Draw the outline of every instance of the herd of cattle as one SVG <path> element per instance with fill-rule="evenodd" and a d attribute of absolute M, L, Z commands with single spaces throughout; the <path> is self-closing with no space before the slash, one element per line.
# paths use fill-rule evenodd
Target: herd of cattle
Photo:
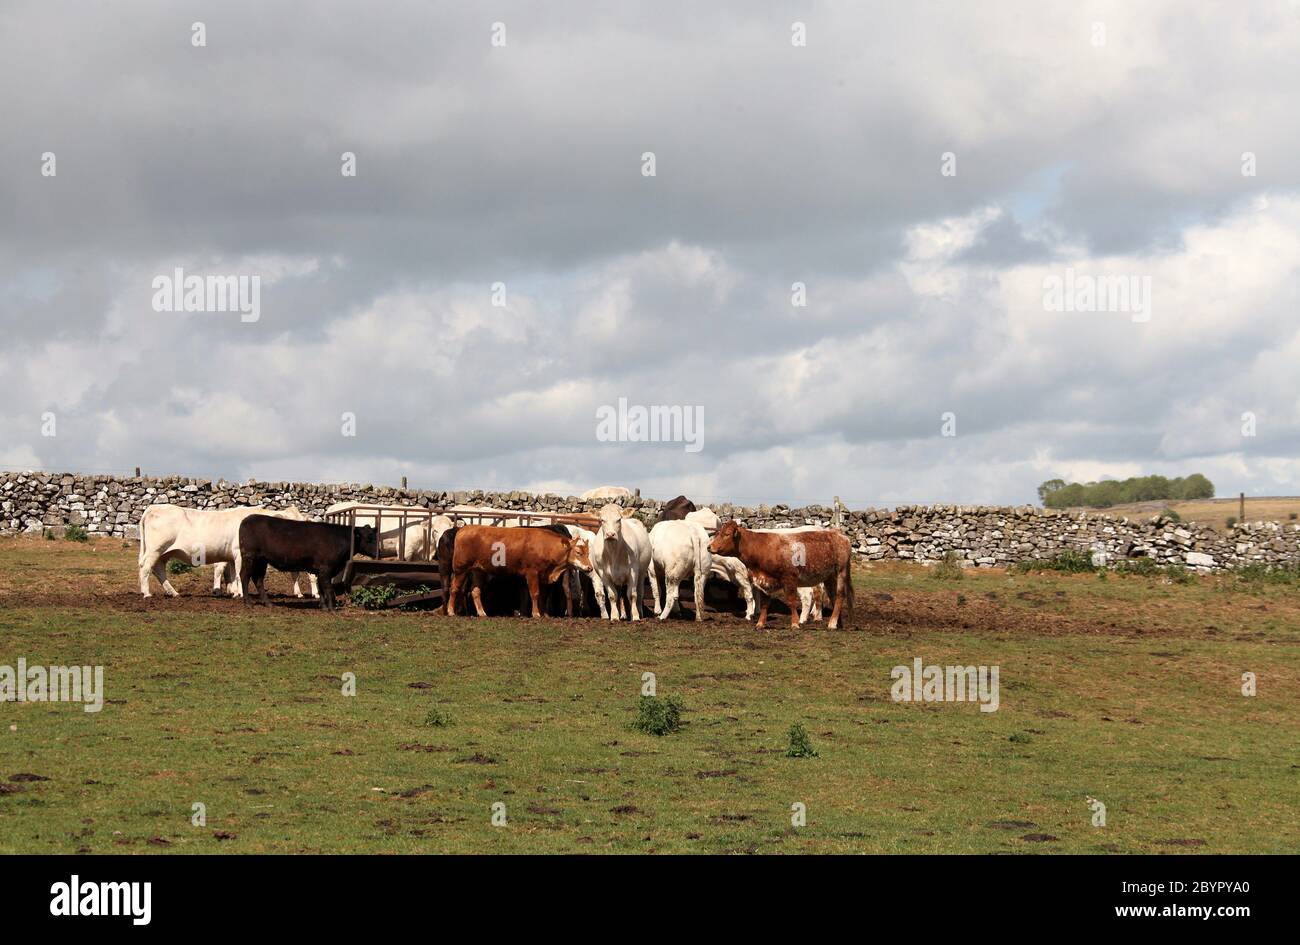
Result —
<path fill-rule="evenodd" d="M 711 576 L 733 584 L 744 601 L 747 620 L 758 611 L 757 628 L 765 627 L 772 596 L 789 607 L 792 627 L 822 618 L 825 606 L 832 607 L 827 626 L 833 630 L 852 617 L 851 543 L 841 531 L 813 526 L 778 530 L 747 529 L 732 521 L 720 523 L 716 514 L 681 495 L 667 504 L 649 530 L 631 511 L 612 501 L 601 508 L 594 532 L 576 525 L 498 526 L 463 524 L 448 515 L 437 515 L 427 525 L 380 517 L 379 528 L 309 521 L 296 509 L 273 511 L 255 507 L 200 511 L 173 505 L 153 505 L 146 510 L 140 522 L 139 581 L 142 594 L 149 598 L 151 574 L 169 597 L 178 594 L 168 580 L 166 562 L 177 557 L 215 566 L 213 593 L 228 592 L 251 604 L 254 590 L 266 604 L 265 577 L 268 567 L 292 574 L 296 596 L 304 596 L 299 575 L 306 574 L 324 609 L 336 607 L 334 585 L 355 553 L 374 558 L 401 550 L 407 560 L 436 561 L 444 595 L 441 612 L 455 615 L 472 605 L 479 616 L 487 616 L 481 595 L 488 580 L 510 576 L 524 581 L 532 617 L 541 616 L 547 588 L 557 584 L 564 594 L 566 615 L 573 616 L 575 601 L 583 601 L 584 580 L 592 589 L 601 618 L 640 620 L 643 583 L 649 582 L 655 614 L 662 621 L 676 610 L 681 583 L 693 583 L 696 621 L 704 618 L 705 583 Z"/>

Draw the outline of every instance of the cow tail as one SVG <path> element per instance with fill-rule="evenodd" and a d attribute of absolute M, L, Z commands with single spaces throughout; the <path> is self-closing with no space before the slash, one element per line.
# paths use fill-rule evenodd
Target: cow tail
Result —
<path fill-rule="evenodd" d="M 847 620 L 852 620 L 854 613 L 854 595 L 852 565 L 853 559 L 853 552 L 852 543 L 850 539 L 847 558 L 846 577 L 845 603 L 847 606 L 848 614 L 842 619 Z"/>
<path fill-rule="evenodd" d="M 145 555 L 145 523 L 150 509 L 146 508 L 145 512 L 142 514 L 139 526 L 139 545 L 138 566 L 142 566 Z"/>

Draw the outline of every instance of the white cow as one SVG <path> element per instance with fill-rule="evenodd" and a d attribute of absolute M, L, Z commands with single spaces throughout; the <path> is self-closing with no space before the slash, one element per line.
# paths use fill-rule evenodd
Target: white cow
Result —
<path fill-rule="evenodd" d="M 704 527 L 697 521 L 672 520 L 657 523 L 650 531 L 651 559 L 649 574 L 656 611 L 660 620 L 666 619 L 677 604 L 681 580 L 693 579 L 695 596 L 695 621 L 703 620 L 704 586 L 712 567 L 712 556 L 708 549 L 709 539 Z M 665 584 L 665 596 L 661 607 L 659 584 L 661 574 Z"/>
<path fill-rule="evenodd" d="M 430 542 L 425 517 L 406 514 L 404 560 L 417 561 L 434 561 L 438 538 L 452 523 L 451 519 L 443 514 L 433 518 L 433 534 Z M 398 506 L 383 506 L 378 514 L 380 536 L 380 550 L 382 554 L 396 556 L 403 550 L 402 535 L 403 512 L 411 513 L 409 508 Z M 363 504 L 349 501 L 333 504 L 326 510 L 327 514 L 347 510 Z M 372 511 L 358 512 L 357 525 L 376 524 L 376 513 Z"/>
<path fill-rule="evenodd" d="M 608 615 L 610 620 L 618 620 L 624 613 L 619 594 L 620 587 L 626 590 L 630 608 L 630 620 L 640 621 L 640 601 L 642 584 L 651 567 L 651 543 L 645 527 L 630 509 L 625 510 L 615 503 L 608 503 L 599 512 L 600 523 L 596 533 L 597 550 L 592 550 L 593 578 L 599 581 L 597 597 L 599 603 L 605 593 L 611 595 Z M 598 572 L 596 565 L 597 556 L 600 562 Z M 602 617 L 606 609 L 602 604 Z"/>
<path fill-rule="evenodd" d="M 633 496 L 633 492 L 625 487 L 609 486 L 603 486 L 583 492 L 579 497 L 582 500 L 611 499 L 630 498 Z"/>
<path fill-rule="evenodd" d="M 592 569 L 587 575 L 592 582 L 596 600 L 602 619 L 607 617 L 605 586 L 599 575 L 599 562 L 603 548 L 603 540 L 599 534 L 572 524 L 565 524 L 564 527 L 571 536 L 580 538 L 587 542 Z M 579 601 L 579 609 L 586 607 L 579 568 L 569 567 L 564 588 L 566 599 L 566 614 L 572 616 L 574 612 L 573 600 Z"/>
<path fill-rule="evenodd" d="M 233 565 L 232 593 L 236 596 L 243 596 L 237 577 L 240 565 L 238 535 L 240 523 L 249 515 L 261 514 L 301 521 L 306 519 L 297 508 L 274 510 L 257 507 L 242 507 L 220 510 L 197 510 L 166 503 L 147 507 L 140 521 L 139 583 L 142 596 L 151 597 L 149 575 L 153 574 L 167 596 L 179 596 L 167 578 L 166 563 L 173 559 L 185 559 L 196 565 L 215 564 L 213 593 L 219 593 L 223 586 L 226 563 Z M 294 572 L 294 594 L 302 598 L 298 574 Z M 316 580 L 313 575 L 311 580 L 313 596 L 317 595 Z"/>
<path fill-rule="evenodd" d="M 739 559 L 730 556 L 712 555 L 711 574 L 735 584 L 738 588 L 746 605 L 746 620 L 753 619 L 756 608 L 756 601 L 747 569 Z M 815 587 L 802 587 L 798 589 L 801 604 L 800 625 L 805 624 L 815 608 L 816 619 L 820 620 L 827 597 L 825 586 L 820 584 Z M 716 529 L 720 523 L 717 515 L 708 506 L 686 514 L 686 520 L 696 522 L 707 529 Z M 801 526 L 787 529 L 756 529 L 765 532 L 819 531 L 819 526 Z"/>

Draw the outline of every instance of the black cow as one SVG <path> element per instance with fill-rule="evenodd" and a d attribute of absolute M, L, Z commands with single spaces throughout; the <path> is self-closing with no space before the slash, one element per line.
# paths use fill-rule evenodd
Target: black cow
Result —
<path fill-rule="evenodd" d="M 679 496 L 665 503 L 656 523 L 665 521 L 684 520 L 689 513 L 697 510 L 696 505 L 689 499 L 683 495 Z"/>
<path fill-rule="evenodd" d="M 443 604 L 438 611 L 444 615 L 448 613 L 448 596 L 450 591 L 455 540 L 461 526 L 458 525 L 444 531 L 439 539 L 435 553 L 439 573 L 440 583 L 444 597 Z M 458 606 L 459 612 L 466 612 L 464 608 Z"/>
<path fill-rule="evenodd" d="M 240 579 L 246 605 L 251 605 L 251 584 L 255 582 L 260 590 L 261 604 L 267 604 L 265 577 L 268 564 L 281 571 L 305 571 L 316 575 L 322 608 L 332 610 L 336 605 L 333 584 L 335 577 L 343 572 L 352 555 L 353 529 L 346 525 L 288 520 L 270 516 L 254 514 L 244 519 L 239 527 Z M 376 528 L 367 525 L 355 528 L 355 553 L 373 557 L 378 555 Z"/>

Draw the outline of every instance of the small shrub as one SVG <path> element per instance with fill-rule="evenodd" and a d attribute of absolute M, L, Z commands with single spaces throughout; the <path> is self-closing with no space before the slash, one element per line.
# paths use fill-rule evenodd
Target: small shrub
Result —
<path fill-rule="evenodd" d="M 1067 549 L 1048 559 L 1030 559 L 1019 562 L 1016 566 L 1016 570 L 1022 572 L 1045 571 L 1052 571 L 1070 573 L 1083 573 L 1096 571 L 1090 552 L 1071 549 Z"/>
<path fill-rule="evenodd" d="M 1160 571 L 1160 567 L 1154 559 L 1147 557 L 1138 557 L 1124 560 L 1116 567 L 1116 571 L 1122 574 L 1149 577 L 1156 576 Z"/>
<path fill-rule="evenodd" d="M 680 715 L 683 707 L 680 697 L 674 695 L 664 698 L 652 696 L 643 696 L 639 698 L 637 716 L 633 723 L 634 728 L 647 734 L 662 736 L 678 731 L 680 727 Z"/>
<path fill-rule="evenodd" d="M 1236 516 L 1228 516 L 1225 520 L 1225 524 L 1228 528 L 1232 528 L 1236 526 L 1238 520 L 1237 520 Z"/>
<path fill-rule="evenodd" d="M 400 605 L 399 609 L 406 612 L 429 609 L 438 605 L 434 602 L 426 601 L 424 602 L 405 604 Z M 407 593 L 414 594 L 427 594 L 433 589 L 426 585 L 420 585 Z"/>
<path fill-rule="evenodd" d="M 807 732 L 802 723 L 797 722 L 792 724 L 788 732 L 788 747 L 785 753 L 787 757 L 797 758 L 810 757 L 818 757 L 819 753 L 812 745 Z"/>
<path fill-rule="evenodd" d="M 398 595 L 398 588 L 394 585 L 379 585 L 377 586 L 362 586 L 354 587 L 350 593 L 351 602 L 367 610 L 375 610 L 383 608 Z"/>
<path fill-rule="evenodd" d="M 1017 744 L 1025 744 L 1029 743 L 1033 740 L 1029 734 L 1021 732 L 1017 732 L 1008 737 L 1009 742 Z"/>
<path fill-rule="evenodd" d="M 424 722 L 425 726 L 436 727 L 444 727 L 452 724 L 452 717 L 449 712 L 435 705 L 426 715 Z"/>
<path fill-rule="evenodd" d="M 937 564 L 931 567 L 929 576 L 934 579 L 941 580 L 960 580 L 963 576 L 963 569 L 960 564 L 961 559 L 956 551 L 948 550 Z"/>
<path fill-rule="evenodd" d="M 89 535 L 87 531 L 83 526 L 76 524 L 71 524 L 65 527 L 64 540 L 84 543 L 88 541 Z"/>
<path fill-rule="evenodd" d="M 51 529 L 45 528 L 42 532 L 42 536 L 45 540 L 50 541 L 56 540 L 56 537 Z"/>
<path fill-rule="evenodd" d="M 1293 521 L 1300 517 L 1300 513 L 1292 512 L 1288 514 L 1288 519 Z"/>
<path fill-rule="evenodd" d="M 194 568 L 190 562 L 182 559 L 172 559 L 168 561 L 166 569 L 168 574 L 175 575 L 185 574 L 191 572 Z"/>
<path fill-rule="evenodd" d="M 1181 523 L 1182 519 L 1179 513 L 1174 509 L 1166 507 L 1162 511 L 1162 516 L 1165 520 L 1177 523 Z"/>
<path fill-rule="evenodd" d="M 1195 576 L 1193 572 L 1182 564 L 1172 564 L 1164 567 L 1164 576 L 1168 578 L 1172 583 L 1184 585 L 1195 583 Z"/>
<path fill-rule="evenodd" d="M 1252 562 L 1235 570 L 1235 575 L 1239 583 L 1250 584 L 1268 584 L 1287 585 L 1300 583 L 1300 566 L 1273 567 L 1262 562 Z"/>

